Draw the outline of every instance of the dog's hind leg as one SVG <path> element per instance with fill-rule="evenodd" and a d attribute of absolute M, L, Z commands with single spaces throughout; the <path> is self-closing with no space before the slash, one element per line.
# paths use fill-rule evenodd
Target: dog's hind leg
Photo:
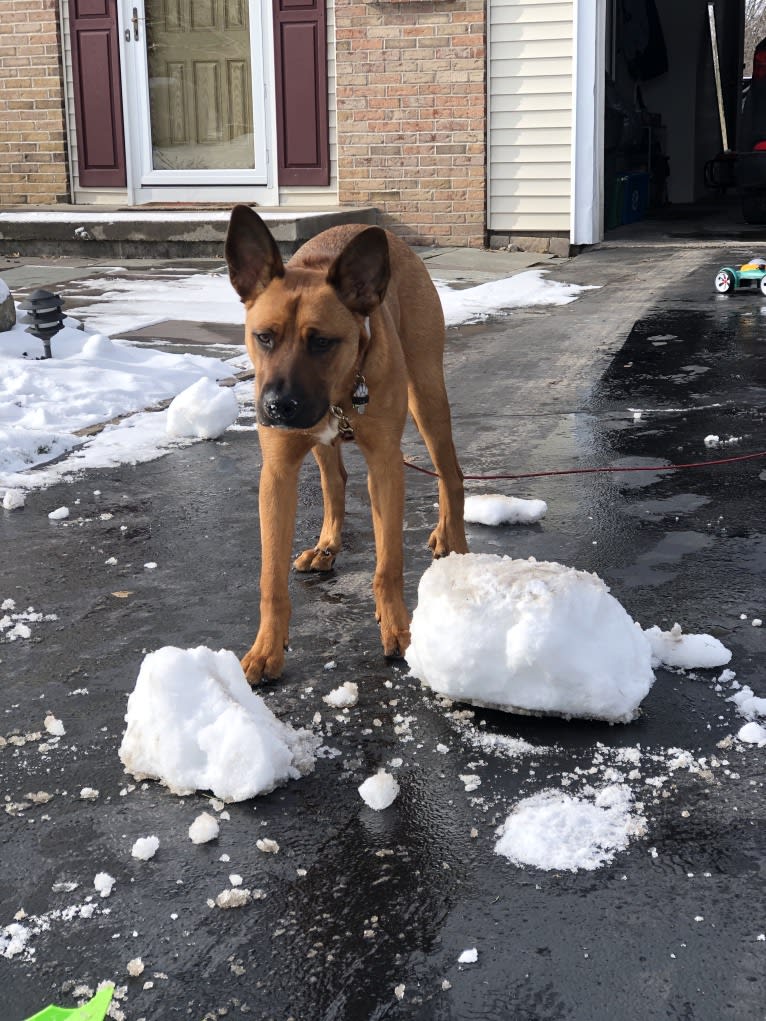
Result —
<path fill-rule="evenodd" d="M 300 554 L 293 563 L 294 569 L 300 572 L 327 572 L 331 570 L 341 546 L 341 535 L 345 511 L 345 492 L 347 473 L 343 463 L 340 442 L 330 446 L 320 444 L 314 447 L 312 451 L 320 470 L 324 507 L 324 517 L 320 536 L 315 547 Z"/>
<path fill-rule="evenodd" d="M 415 423 L 425 442 L 435 469 L 438 474 L 439 510 L 438 522 L 429 539 L 429 545 L 435 558 L 446 556 L 451 552 L 468 553 L 464 527 L 464 495 L 463 478 L 453 442 L 450 411 L 445 387 L 438 367 L 428 380 L 411 380 L 409 390 L 409 407 Z"/>

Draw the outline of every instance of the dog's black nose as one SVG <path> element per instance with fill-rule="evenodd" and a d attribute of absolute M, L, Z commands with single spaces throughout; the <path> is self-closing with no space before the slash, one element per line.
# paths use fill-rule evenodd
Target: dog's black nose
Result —
<path fill-rule="evenodd" d="M 283 394 L 273 391 L 265 391 L 262 396 L 261 404 L 266 417 L 271 423 L 287 425 L 293 422 L 297 415 L 300 407 L 298 400 L 288 394 Z"/>

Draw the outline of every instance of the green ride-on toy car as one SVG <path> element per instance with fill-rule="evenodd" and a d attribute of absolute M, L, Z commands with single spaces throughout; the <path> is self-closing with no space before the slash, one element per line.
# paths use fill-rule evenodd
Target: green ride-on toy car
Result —
<path fill-rule="evenodd" d="M 754 258 L 737 269 L 729 267 L 722 267 L 717 273 L 715 279 L 715 288 L 718 293 L 727 294 L 740 289 L 751 289 L 759 287 L 762 293 L 766 296 L 766 259 L 760 258 Z"/>

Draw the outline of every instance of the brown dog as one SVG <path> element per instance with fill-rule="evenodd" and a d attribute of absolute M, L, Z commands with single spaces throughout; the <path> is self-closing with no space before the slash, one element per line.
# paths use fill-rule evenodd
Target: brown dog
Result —
<path fill-rule="evenodd" d="M 399 239 L 380 228 L 349 225 L 331 228 L 308 242 L 284 267 L 275 241 L 259 216 L 244 205 L 232 211 L 225 250 L 231 280 L 246 308 L 245 342 L 255 368 L 256 409 L 263 459 L 259 495 L 262 556 L 260 622 L 257 638 L 241 662 L 250 683 L 282 674 L 290 614 L 288 580 L 300 466 L 310 449 L 319 465 L 324 502 L 324 519 L 317 546 L 302 553 L 293 564 L 298 571 L 329 571 L 341 546 L 346 477 L 339 441 L 355 439 L 366 460 L 377 557 L 373 588 L 384 653 L 390 657 L 402 656 L 409 643 L 409 615 L 403 599 L 403 538 L 404 487 L 401 442 L 408 405 L 439 475 L 439 521 L 428 542 L 435 557 L 467 550 L 463 519 L 463 482 L 452 439 L 450 415 L 443 375 L 444 319 L 438 295 L 421 260 Z"/>

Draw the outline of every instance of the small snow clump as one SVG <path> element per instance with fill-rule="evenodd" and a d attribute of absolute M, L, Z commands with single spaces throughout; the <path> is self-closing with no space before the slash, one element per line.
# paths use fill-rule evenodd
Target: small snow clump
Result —
<path fill-rule="evenodd" d="M 239 412 L 237 399 L 232 388 L 223 388 L 207 377 L 203 377 L 176 396 L 168 407 L 167 416 L 167 433 L 172 436 L 211 439 L 221 436 L 237 419 Z"/>
<path fill-rule="evenodd" d="M 154 835 L 137 839 L 133 845 L 131 853 L 134 858 L 145 861 L 151 859 L 155 854 L 159 847 L 160 842 L 157 836 Z"/>
<path fill-rule="evenodd" d="M 206 843 L 217 838 L 219 834 L 220 827 L 217 819 L 209 813 L 203 812 L 197 816 L 188 829 L 188 835 L 191 841 L 196 844 Z"/>
<path fill-rule="evenodd" d="M 218 894 L 215 900 L 216 905 L 220 908 L 225 909 L 230 909 L 244 906 L 251 901 L 252 895 L 249 889 L 242 887 L 227 889 Z"/>
<path fill-rule="evenodd" d="M 740 728 L 737 735 L 738 739 L 744 743 L 756 744 L 760 747 L 766 746 L 766 728 L 757 722 L 751 721 Z"/>
<path fill-rule="evenodd" d="M 127 965 L 127 972 L 132 977 L 139 977 L 144 972 L 145 968 L 144 964 L 141 958 L 139 957 L 130 960 Z"/>
<path fill-rule="evenodd" d="M 275 854 L 279 853 L 280 847 L 277 841 L 269 838 L 263 838 L 256 840 L 256 846 L 261 852 L 266 853 Z"/>
<path fill-rule="evenodd" d="M 633 719 L 654 681 L 650 646 L 646 637 L 598 576 L 556 563 L 514 559 L 487 554 L 454 554 L 434 562 L 421 577 L 406 660 L 413 674 L 434 691 L 457 700 L 506 710 L 626 722 Z"/>
<path fill-rule="evenodd" d="M 358 788 L 359 794 L 368 806 L 377 811 L 383 810 L 389 807 L 399 794 L 399 785 L 392 775 L 383 769 L 379 769 L 377 773 L 365 780 Z"/>
<path fill-rule="evenodd" d="M 471 963 L 476 963 L 478 959 L 478 951 L 476 947 L 470 948 L 463 951 L 458 958 L 458 963 L 462 964 Z"/>
<path fill-rule="evenodd" d="M 23 508 L 25 505 L 25 495 L 23 491 L 18 489 L 7 489 L 4 494 L 2 504 L 3 509 L 11 511 L 12 510 Z"/>
<path fill-rule="evenodd" d="M 105 872 L 99 872 L 94 878 L 94 886 L 102 898 L 105 898 L 109 896 L 116 881 L 112 876 Z"/>
<path fill-rule="evenodd" d="M 64 736 L 66 732 L 63 724 L 61 720 L 57 718 L 51 713 L 45 716 L 44 725 L 45 729 L 51 736 L 58 737 Z"/>
<path fill-rule="evenodd" d="M 194 649 L 163 648 L 144 657 L 134 690 L 129 697 L 126 718 L 127 727 L 118 753 L 127 771 L 138 779 L 156 778 L 181 797 L 197 790 L 209 790 L 224 802 L 241 801 L 272 790 L 289 779 L 296 779 L 312 771 L 319 739 L 306 730 L 296 730 L 279 720 L 251 688 L 234 653 L 200 646 Z"/>
<path fill-rule="evenodd" d="M 655 668 L 660 665 L 681 669 L 702 669 L 723 666 L 730 662 L 732 654 L 716 637 L 705 634 L 683 634 L 681 627 L 677 622 L 670 631 L 664 632 L 656 625 L 644 631 L 651 645 L 652 653 L 652 666 Z"/>
<path fill-rule="evenodd" d="M 497 526 L 503 524 L 526 524 L 539 522 L 546 514 L 548 508 L 545 501 L 536 499 L 524 499 L 502 495 L 488 494 L 476 494 L 465 497 L 464 516 L 466 523 L 475 523 L 491 526 Z"/>
<path fill-rule="evenodd" d="M 347 708 L 356 705 L 358 700 L 358 685 L 353 682 L 346 682 L 323 697 L 323 701 L 327 704 L 335 708 Z"/>

